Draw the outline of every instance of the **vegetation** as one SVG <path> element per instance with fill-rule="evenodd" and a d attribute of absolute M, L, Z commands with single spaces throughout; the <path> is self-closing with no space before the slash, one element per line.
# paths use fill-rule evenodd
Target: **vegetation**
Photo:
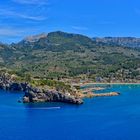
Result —
<path fill-rule="evenodd" d="M 11 73 L 18 75 L 22 79 L 29 81 L 33 79 L 39 79 L 38 84 L 42 85 L 46 84 L 55 86 L 60 85 L 65 86 L 61 82 L 56 84 L 55 81 L 61 81 L 64 79 L 74 77 L 73 79 L 78 79 L 79 77 L 85 79 L 90 78 L 88 79 L 99 81 L 97 80 L 101 79 L 105 81 L 118 80 L 123 81 L 124 79 L 131 82 L 131 80 L 139 80 L 140 70 L 139 71 L 140 65 L 140 49 L 128 48 L 116 43 L 108 43 L 95 40 L 82 35 L 63 33 L 65 32 L 55 32 L 47 34 L 49 36 L 42 37 L 34 42 L 29 40 L 23 40 L 16 44 L 11 44 L 10 46 L 4 45 L 0 45 L 0 68 L 10 69 Z"/>

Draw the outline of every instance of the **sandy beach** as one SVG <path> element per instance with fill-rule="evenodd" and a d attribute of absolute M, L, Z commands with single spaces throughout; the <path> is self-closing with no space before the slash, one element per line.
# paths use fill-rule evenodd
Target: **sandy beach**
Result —
<path fill-rule="evenodd" d="M 140 83 L 80 83 L 79 86 L 83 86 L 94 85 L 140 85 Z"/>

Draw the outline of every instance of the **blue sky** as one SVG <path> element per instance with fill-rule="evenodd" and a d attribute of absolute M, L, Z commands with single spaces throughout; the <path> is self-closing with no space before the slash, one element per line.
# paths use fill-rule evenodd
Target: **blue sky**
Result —
<path fill-rule="evenodd" d="M 5 42 L 16 42 L 20 40 L 26 36 L 31 35 L 38 34 L 44 32 L 49 33 L 47 32 L 55 31 L 59 30 L 69 32 L 84 34 L 92 37 L 97 36 L 101 37 L 106 36 L 131 36 L 140 37 L 140 1 L 138 0 L 0 0 L 0 41 Z"/>

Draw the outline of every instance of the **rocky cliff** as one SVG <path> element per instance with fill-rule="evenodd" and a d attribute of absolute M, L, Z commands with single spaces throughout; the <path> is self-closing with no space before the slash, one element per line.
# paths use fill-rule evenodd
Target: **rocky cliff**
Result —
<path fill-rule="evenodd" d="M 57 91 L 51 91 L 51 90 L 35 88 L 30 85 L 27 83 L 16 82 L 12 77 L 7 74 L 5 74 L 0 76 L 0 89 L 11 91 L 21 91 L 25 92 L 25 94 L 23 98 L 23 103 L 28 103 L 33 102 L 31 103 L 40 102 L 61 102 L 75 104 L 82 104 L 83 102 L 83 100 L 77 97 L 73 96 L 69 94 L 61 93 Z"/>
<path fill-rule="evenodd" d="M 43 90 L 35 88 L 33 88 L 29 86 L 28 85 L 26 92 L 25 90 L 25 94 L 23 98 L 23 102 L 25 103 L 34 102 L 32 103 L 37 102 L 61 102 L 75 104 L 82 104 L 83 102 L 83 100 L 74 96 L 63 94 L 65 93 L 61 93 L 57 91 Z"/>

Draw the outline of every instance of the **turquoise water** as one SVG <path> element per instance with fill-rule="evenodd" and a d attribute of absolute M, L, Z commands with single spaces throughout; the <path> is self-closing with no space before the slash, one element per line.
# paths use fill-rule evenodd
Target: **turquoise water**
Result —
<path fill-rule="evenodd" d="M 121 95 L 116 97 L 102 97 L 90 99 L 86 99 L 84 104 L 80 106 L 59 103 L 33 104 L 27 105 L 20 103 L 16 101 L 22 97 L 22 93 L 9 93 L 4 91 L 0 91 L 0 140 L 139 140 L 140 138 L 139 129 L 140 131 L 140 86 L 136 85 L 127 86 L 117 85 L 112 85 L 114 86 L 108 87 L 107 91 L 116 91 L 121 93 Z M 101 92 L 106 92 L 105 90 Z"/>

